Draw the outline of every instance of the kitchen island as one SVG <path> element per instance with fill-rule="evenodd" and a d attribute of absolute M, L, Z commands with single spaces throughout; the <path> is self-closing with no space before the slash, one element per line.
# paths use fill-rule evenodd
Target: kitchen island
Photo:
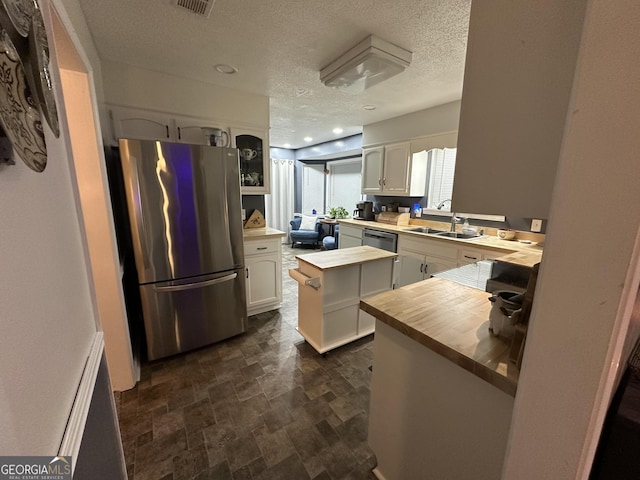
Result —
<path fill-rule="evenodd" d="M 290 276 L 298 282 L 298 331 L 313 348 L 321 354 L 374 332 L 375 322 L 373 316 L 359 309 L 360 299 L 366 296 L 377 294 L 391 289 L 393 284 L 393 265 L 397 254 L 366 246 L 297 255 L 298 268 L 289 270 Z"/>
<path fill-rule="evenodd" d="M 369 443 L 377 457 L 378 464 L 374 472 L 380 479 L 397 480 L 408 478 L 493 480 L 500 477 L 505 453 L 519 371 L 509 360 L 510 341 L 489 334 L 488 325 L 491 306 L 488 293 L 440 278 L 433 278 L 362 300 L 361 309 L 377 319 L 370 407 Z"/>

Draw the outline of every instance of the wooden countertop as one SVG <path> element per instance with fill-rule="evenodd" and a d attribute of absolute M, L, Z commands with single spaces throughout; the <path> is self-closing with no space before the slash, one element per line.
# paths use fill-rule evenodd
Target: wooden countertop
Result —
<path fill-rule="evenodd" d="M 391 252 L 368 246 L 346 248 L 299 255 L 296 255 L 296 260 L 305 262 L 321 270 L 326 270 L 388 258 L 398 257 L 396 253 Z"/>
<path fill-rule="evenodd" d="M 282 237 L 287 235 L 287 233 L 273 228 L 267 227 L 261 228 L 253 228 L 243 229 L 243 238 L 246 240 L 251 240 L 264 239 L 274 237 Z"/>
<path fill-rule="evenodd" d="M 448 230 L 449 224 L 438 222 L 411 219 L 411 225 L 393 225 L 372 221 L 365 221 L 350 219 L 341 219 L 337 222 L 366 228 L 370 228 L 410 236 L 413 238 L 427 238 L 442 242 L 455 242 L 459 246 L 477 247 L 507 254 L 518 252 L 529 252 L 533 257 L 538 259 L 531 264 L 539 262 L 544 248 L 535 241 L 531 243 L 522 243 L 516 240 L 503 240 L 490 233 L 481 237 L 473 239 L 455 239 L 408 231 L 406 230 L 418 226 L 427 226 Z M 535 234 L 529 234 L 529 236 L 537 237 L 543 240 L 545 235 Z M 486 231 L 495 233 L 497 229 L 485 228 Z M 458 231 L 462 225 L 458 225 Z"/>
<path fill-rule="evenodd" d="M 491 304 L 488 300 L 490 294 L 473 288 L 458 284 L 442 278 L 433 278 L 383 293 L 361 300 L 360 308 L 398 331 L 451 361 L 510 395 L 515 396 L 519 372 L 515 365 L 508 360 L 510 341 L 493 335 L 488 330 Z"/>

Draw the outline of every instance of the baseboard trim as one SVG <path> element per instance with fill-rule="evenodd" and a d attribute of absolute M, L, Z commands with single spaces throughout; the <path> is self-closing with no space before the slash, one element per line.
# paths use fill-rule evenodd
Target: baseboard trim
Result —
<path fill-rule="evenodd" d="M 103 332 L 98 331 L 96 334 L 81 377 L 58 453 L 59 456 L 72 456 L 72 469 L 75 469 L 75 465 L 79 452 L 87 419 L 101 360 L 104 350 L 104 341 Z"/>

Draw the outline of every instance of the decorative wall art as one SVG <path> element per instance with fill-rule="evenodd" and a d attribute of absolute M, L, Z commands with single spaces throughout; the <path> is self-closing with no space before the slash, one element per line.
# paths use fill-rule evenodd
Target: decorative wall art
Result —
<path fill-rule="evenodd" d="M 28 167 L 39 173 L 45 169 L 47 161 L 46 143 L 42 126 L 42 117 L 44 117 L 55 136 L 59 136 L 59 123 L 49 67 L 49 52 L 48 41 L 41 13 L 36 0 L 2 0 L 0 11 L 0 123 L 13 148 L 14 153 L 22 159 Z"/>

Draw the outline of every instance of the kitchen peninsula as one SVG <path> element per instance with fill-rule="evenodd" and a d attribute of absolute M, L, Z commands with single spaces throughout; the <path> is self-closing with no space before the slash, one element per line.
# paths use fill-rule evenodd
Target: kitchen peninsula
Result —
<path fill-rule="evenodd" d="M 505 453 L 519 371 L 509 359 L 510 341 L 493 335 L 488 330 L 490 308 L 489 293 L 441 278 L 432 278 L 362 300 L 359 308 L 376 318 L 369 432 L 369 443 L 379 462 L 374 472 L 380 478 L 390 480 L 408 478 L 493 480 L 500 477 Z M 524 263 L 540 261 L 541 253 L 529 252 L 524 255 L 518 252 L 506 257 Z"/>

